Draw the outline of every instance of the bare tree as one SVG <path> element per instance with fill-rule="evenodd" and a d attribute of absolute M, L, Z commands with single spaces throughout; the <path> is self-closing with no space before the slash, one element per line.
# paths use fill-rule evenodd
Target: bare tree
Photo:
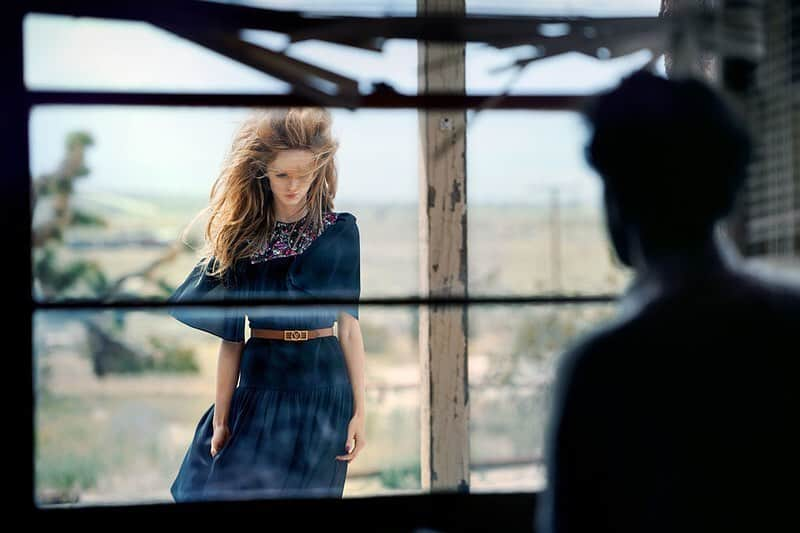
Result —
<path fill-rule="evenodd" d="M 166 280 L 155 278 L 158 267 L 173 260 L 186 249 L 179 240 L 168 246 L 160 256 L 143 267 L 114 279 L 108 279 L 103 270 L 94 262 L 80 259 L 67 262 L 59 259 L 59 249 L 62 245 L 64 235 L 70 228 L 78 226 L 105 226 L 106 222 L 103 218 L 79 209 L 72 202 L 76 181 L 89 175 L 85 160 L 86 149 L 95 143 L 87 132 L 77 131 L 67 135 L 65 157 L 54 172 L 45 174 L 33 180 L 31 191 L 31 211 L 42 219 L 38 222 L 33 217 L 32 238 L 34 295 L 38 299 L 57 300 L 80 284 L 88 286 L 92 296 L 102 301 L 108 301 L 121 296 L 136 297 L 123 291 L 125 284 L 129 279 L 140 278 L 156 283 L 167 295 L 173 289 Z M 120 330 L 124 325 L 124 313 L 113 312 L 114 318 L 110 323 L 81 313 L 74 316 L 84 325 L 89 340 L 88 346 L 96 375 L 101 376 L 108 372 L 152 368 L 153 356 L 130 347 L 118 340 Z"/>

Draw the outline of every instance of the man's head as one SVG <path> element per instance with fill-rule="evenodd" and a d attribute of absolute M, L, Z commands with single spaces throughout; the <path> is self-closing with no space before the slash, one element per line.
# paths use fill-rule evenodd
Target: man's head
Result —
<path fill-rule="evenodd" d="M 716 221 L 730 213 L 737 192 L 744 181 L 751 151 L 751 141 L 747 131 L 721 97 L 699 80 L 669 80 L 644 72 L 637 72 L 623 80 L 618 87 L 593 99 L 585 114 L 593 133 L 586 151 L 587 159 L 600 175 L 604 184 L 607 219 L 612 240 L 622 261 L 632 267 L 627 239 L 633 229 L 647 249 L 675 253 L 708 237 Z"/>

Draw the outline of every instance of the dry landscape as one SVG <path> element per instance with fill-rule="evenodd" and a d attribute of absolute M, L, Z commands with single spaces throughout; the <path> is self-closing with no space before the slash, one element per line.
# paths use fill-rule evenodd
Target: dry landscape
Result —
<path fill-rule="evenodd" d="M 36 436 L 36 489 L 39 502 L 76 500 L 80 503 L 170 501 L 169 488 L 201 414 L 213 403 L 217 339 L 175 321 L 164 312 L 128 311 L 118 339 L 146 351 L 152 338 L 191 349 L 200 370 L 194 373 L 158 372 L 94 376 L 82 319 L 91 315 L 59 312 L 38 313 L 33 324 L 37 370 Z M 470 442 L 472 460 L 471 491 L 533 490 L 542 486 L 541 439 L 553 363 L 566 346 L 588 328 L 612 317 L 614 305 L 553 306 L 508 305 L 469 308 Z M 557 227 L 545 206 L 471 206 L 469 214 L 469 288 L 471 295 L 578 294 L 619 293 L 627 281 L 627 273 L 614 266 L 597 209 L 590 206 L 561 206 Z M 413 309 L 362 306 L 361 321 L 367 347 L 368 447 L 350 466 L 344 497 L 419 491 L 418 355 Z M 74 198 L 82 208 L 105 216 L 110 224 L 102 229 L 83 229 L 65 236 L 65 245 L 58 251 L 60 260 L 93 259 L 112 279 L 154 260 L 178 233 L 204 203 L 183 199 L 85 195 Z M 417 214 L 415 206 L 358 206 L 344 209 L 357 215 L 362 241 L 362 297 L 399 296 L 417 293 Z M 188 252 L 160 269 L 157 274 L 174 286 L 181 281 L 196 259 Z M 132 279 L 125 288 L 141 295 L 165 295 L 156 284 Z M 148 236 L 157 244 L 118 245 L 131 235 Z M 111 323 L 111 312 L 90 316 L 101 323 Z"/>

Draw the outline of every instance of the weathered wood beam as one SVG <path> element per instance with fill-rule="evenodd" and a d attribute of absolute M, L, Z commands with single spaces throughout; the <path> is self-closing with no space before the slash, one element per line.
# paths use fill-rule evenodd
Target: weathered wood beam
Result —
<path fill-rule="evenodd" d="M 330 105 L 336 103 L 342 103 L 352 106 L 360 95 L 357 81 L 325 69 L 243 40 L 239 36 L 237 31 L 229 30 L 204 30 L 160 22 L 157 26 L 180 37 L 200 45 L 247 66 L 291 84 L 295 92 L 311 99 L 319 105 Z"/>
<path fill-rule="evenodd" d="M 132 3 L 117 3 L 98 0 L 73 0 L 69 2 L 50 0 L 30 0 L 21 7 L 30 12 L 148 22 L 158 25 L 169 24 L 202 29 L 241 29 L 266 30 L 287 34 L 292 42 L 311 39 L 317 39 L 379 51 L 385 39 L 411 39 L 449 43 L 481 42 L 502 48 L 526 44 L 541 44 L 548 25 L 568 23 L 576 25 L 576 33 L 582 33 L 586 24 L 590 25 L 599 33 L 618 34 L 632 28 L 648 27 L 659 20 L 653 17 L 619 17 L 597 18 L 584 17 L 468 15 L 462 13 L 429 12 L 422 17 L 399 16 L 393 17 L 325 16 L 231 4 L 192 0 L 142 0 Z"/>
<path fill-rule="evenodd" d="M 420 308 L 419 339 L 421 383 L 421 478 L 423 489 L 434 491 L 446 490 L 469 491 L 469 398 L 467 363 L 467 306 L 433 306 Z M 420 137 L 420 207 L 419 211 L 420 257 L 420 288 L 423 295 L 467 297 L 467 226 L 465 136 L 466 113 L 464 109 L 439 110 L 424 110 L 419 113 Z M 435 44 L 424 42 L 419 45 L 419 92 L 425 94 L 441 91 L 465 92 L 465 48 L 463 44 Z M 418 13 L 424 17 L 432 13 L 462 14 L 465 8 L 464 0 L 417 0 Z"/>
<path fill-rule="evenodd" d="M 313 20 L 296 11 L 267 9 L 235 4 L 193 0 L 140 0 L 136 2 L 110 2 L 103 0 L 73 0 L 66 2 L 55 0 L 28 0 L 19 6 L 27 12 L 53 14 L 78 17 L 89 17 L 181 25 L 200 29 L 223 28 L 237 29 L 241 28 L 258 29 L 281 32 L 297 31 L 306 28 L 317 20 L 324 22 L 321 18 Z"/>

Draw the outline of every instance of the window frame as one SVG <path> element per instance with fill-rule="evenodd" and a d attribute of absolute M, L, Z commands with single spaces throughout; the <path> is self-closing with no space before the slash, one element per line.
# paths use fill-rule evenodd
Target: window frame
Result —
<path fill-rule="evenodd" d="M 25 6 L 16 6 L 4 22 L 7 55 L 13 60 L 8 63 L 12 79 L 6 90 L 6 105 L 10 113 L 6 125 L 7 150 L 14 154 L 10 180 L 5 180 L 7 211 L 14 221 L 21 217 L 23 222 L 12 231 L 12 249 L 31 249 L 30 232 L 32 213 L 20 199 L 29 200 L 31 177 L 29 165 L 28 120 L 34 106 L 46 104 L 162 106 L 197 107 L 256 107 L 268 102 L 270 106 L 321 105 L 313 99 L 299 94 L 139 93 L 72 91 L 34 91 L 24 86 L 22 26 L 24 16 L 32 10 Z M 514 508 L 517 512 L 506 517 L 510 524 L 522 524 L 533 508 L 537 493 L 526 492 L 516 493 L 444 494 L 432 492 L 422 494 L 384 497 L 350 498 L 335 502 L 313 500 L 300 503 L 287 500 L 210 503 L 182 503 L 186 508 L 201 509 L 224 506 L 244 511 L 261 509 L 265 505 L 275 511 L 297 512 L 295 505 L 335 511 L 344 519 L 354 512 L 386 516 L 387 510 L 409 507 L 415 511 L 405 515 L 409 528 L 427 522 L 448 528 L 456 522 L 474 527 L 482 523 L 495 529 L 501 522 L 494 511 L 500 506 Z M 13 262 L 11 274 L 29 280 L 27 284 L 16 284 L 12 287 L 13 299 L 30 310 L 30 319 L 26 313 L 15 313 L 11 331 L 21 331 L 32 337 L 32 318 L 37 311 L 55 309 L 142 309 L 197 305 L 221 307 L 240 304 L 233 302 L 182 303 L 178 304 L 144 300 L 100 302 L 91 299 L 54 302 L 37 302 L 30 290 L 33 281 L 30 254 L 26 252 L 27 261 Z M 466 292 L 461 296 L 445 296 L 360 299 L 360 305 L 421 307 L 491 305 L 573 305 L 617 302 L 618 295 L 608 294 L 573 296 L 569 295 L 496 297 L 471 297 Z M 439 94 L 404 95 L 388 92 L 377 92 L 361 97 L 357 107 L 367 109 L 416 109 L 422 111 L 454 109 L 482 109 L 493 95 Z M 589 97 L 582 95 L 524 95 L 506 97 L 493 103 L 494 109 L 508 109 L 578 111 Z M 89 9 L 108 16 L 121 15 L 124 9 L 87 3 Z M 34 479 L 33 475 L 21 482 L 23 496 L 34 495 Z M 74 10 L 44 3 L 35 11 L 55 13 Z M 35 397 L 28 412 L 27 404 L 20 411 L 26 424 L 34 420 Z M 21 364 L 21 372 L 34 376 L 33 355 L 30 351 L 27 364 Z M 125 505 L 128 510 L 147 510 L 162 504 Z M 288 304 L 281 300 L 259 299 L 251 304 Z M 327 304 L 345 303 L 337 299 L 315 299 L 312 303 Z M 101 510 L 90 506 L 80 512 L 92 514 Z M 33 430 L 30 441 L 22 440 L 33 451 Z M 32 502 L 23 498 L 22 505 L 37 507 Z M 104 512 L 123 509 L 104 506 Z M 434 504 L 439 511 L 431 511 Z"/>

